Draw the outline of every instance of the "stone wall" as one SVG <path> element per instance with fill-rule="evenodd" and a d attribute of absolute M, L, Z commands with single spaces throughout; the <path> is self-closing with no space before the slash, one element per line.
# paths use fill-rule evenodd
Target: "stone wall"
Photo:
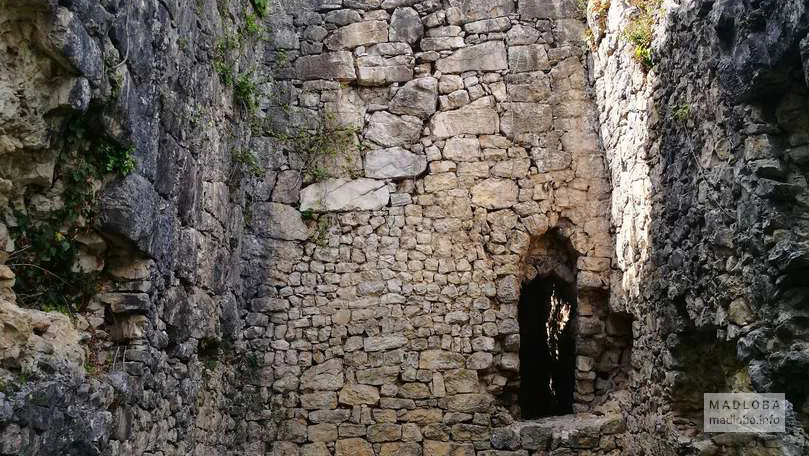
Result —
<path fill-rule="evenodd" d="M 806 453 L 804 392 L 790 388 L 797 363 L 801 364 L 804 336 L 797 303 L 804 299 L 800 286 L 790 278 L 804 267 L 792 262 L 802 257 L 803 223 L 801 203 L 806 187 L 799 157 L 806 141 L 806 81 L 799 50 L 809 29 L 805 2 L 728 2 L 686 1 L 663 3 L 655 31 L 652 69 L 648 71 L 633 58 L 633 46 L 623 38 L 623 31 L 641 14 L 638 8 L 614 1 L 607 12 L 591 10 L 589 19 L 597 47 L 593 55 L 593 73 L 599 108 L 600 132 L 612 176 L 612 217 L 616 233 L 616 267 L 622 272 L 613 276 L 611 307 L 630 311 L 635 316 L 633 362 L 632 400 L 624 404 L 629 436 L 635 449 L 650 454 L 734 454 L 737 450 L 768 454 L 802 454 Z M 760 442 L 750 436 L 702 435 L 702 393 L 709 391 L 783 391 L 794 406 L 786 435 L 763 437 Z"/>
<path fill-rule="evenodd" d="M 75 2 L 7 2 L 0 14 L 4 72 L 0 77 L 0 175 L 1 315 L 5 324 L 0 340 L 0 454 L 478 455 L 581 454 L 806 454 L 807 397 L 799 377 L 806 369 L 804 301 L 807 105 L 809 18 L 801 1 L 756 3 L 699 1 L 666 2 L 656 18 L 653 69 L 637 63 L 623 32 L 639 13 L 633 2 L 589 2 L 586 15 L 574 0 L 295 0 L 271 2 L 265 17 L 248 1 Z M 87 183 L 97 190 L 97 215 L 80 226 L 78 264 L 102 275 L 99 291 L 71 317 L 17 307 L 30 301 L 14 292 L 20 214 L 41 220 L 65 200 L 66 124 L 91 112 L 95 134 L 134 148 L 135 170 L 126 176 L 106 175 Z M 523 421 L 520 408 L 520 299 L 524 284 L 549 276 L 575 291 L 575 415 Z M 701 434 L 701 393 L 724 390 L 785 391 L 792 404 L 788 435 L 758 437 Z"/>
<path fill-rule="evenodd" d="M 235 406 L 248 401 L 232 379 L 239 368 L 241 270 L 239 258 L 242 233 L 243 175 L 231 152 L 250 138 L 249 119 L 234 101 L 231 88 L 221 82 L 212 64 L 222 37 L 245 29 L 250 4 L 200 1 L 189 7 L 178 2 L 11 1 L 0 6 L 3 70 L 0 79 L 0 210 L 3 328 L 0 332 L 0 453 L 17 455 L 114 454 L 223 454 L 227 448 L 240 453 L 247 427 Z M 22 223 L 39 224 L 70 203 L 69 185 L 92 189 L 95 217 L 72 219 L 54 239 L 54 244 L 79 251 L 72 269 L 101 275 L 96 296 L 88 302 L 59 308 L 70 316 L 15 306 L 37 307 L 37 300 L 12 292 L 16 277 L 29 265 L 19 264 L 29 243 L 17 234 Z M 71 183 L 71 160 L 93 156 L 100 137 L 109 148 L 132 146 L 135 169 L 124 178 L 110 173 Z M 232 64 L 237 75 L 262 46 L 258 40 L 243 38 Z M 59 283 L 62 271 L 50 272 L 52 282 Z M 72 127 L 81 126 L 84 136 L 77 136 Z"/>
<path fill-rule="evenodd" d="M 519 349 L 518 300 L 522 281 L 553 273 L 574 284 L 579 293 L 576 410 L 589 410 L 622 384 L 614 375 L 628 359 L 627 342 L 614 332 L 607 303 L 611 250 L 608 213 L 609 186 L 595 128 L 595 112 L 586 75 L 583 16 L 573 3 L 509 2 L 496 3 L 354 2 L 287 7 L 274 18 L 276 33 L 303 38 L 284 43 L 290 71 L 280 71 L 276 84 L 290 97 L 265 107 L 265 126 L 281 149 L 288 145 L 272 129 L 302 128 L 320 112 L 333 112 L 336 123 L 357 129 L 357 151 L 343 151 L 329 167 L 332 177 L 300 189 L 300 208 L 310 222 L 276 203 L 253 201 L 254 214 L 284 214 L 284 224 L 267 228 L 276 252 L 263 287 L 258 287 L 250 305 L 258 324 L 247 329 L 250 346 L 271 348 L 263 355 L 273 374 L 257 386 L 268 389 L 276 434 L 267 436 L 277 454 L 406 454 L 462 454 L 491 448 L 490 428 L 519 419 Z M 549 235 L 568 241 L 575 253 L 571 270 L 544 248 Z M 291 149 L 278 169 L 279 176 L 298 167 Z M 316 235 L 305 235 L 304 221 Z"/>

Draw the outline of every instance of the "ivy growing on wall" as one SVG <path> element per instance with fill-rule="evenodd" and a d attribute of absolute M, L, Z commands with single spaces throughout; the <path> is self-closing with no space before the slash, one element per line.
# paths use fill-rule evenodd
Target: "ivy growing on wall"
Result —
<path fill-rule="evenodd" d="M 103 179 L 111 174 L 125 176 L 134 170 L 135 164 L 133 156 L 134 147 L 122 145 L 107 135 L 97 133 L 104 130 L 100 125 L 101 111 L 95 108 L 88 114 L 65 121 L 64 138 L 54 171 L 54 189 L 61 188 L 61 204 L 54 204 L 54 209 L 42 215 L 19 211 L 14 214 L 17 224 L 10 229 L 16 248 L 7 262 L 16 274 L 15 292 L 21 306 L 72 313 L 81 308 L 98 290 L 99 274 L 95 272 L 87 273 L 76 267 L 80 248 L 79 237 L 89 231 L 96 213 L 96 194 Z"/>

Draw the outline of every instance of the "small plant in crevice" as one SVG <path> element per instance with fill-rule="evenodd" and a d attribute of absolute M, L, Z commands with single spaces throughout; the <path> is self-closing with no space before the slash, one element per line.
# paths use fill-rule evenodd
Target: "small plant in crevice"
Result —
<path fill-rule="evenodd" d="M 269 0 L 250 0 L 253 6 L 256 13 L 259 17 L 266 17 L 269 11 Z"/>
<path fill-rule="evenodd" d="M 251 151 L 243 149 L 234 149 L 231 154 L 233 162 L 239 165 L 243 171 L 252 176 L 259 177 L 264 174 L 264 170 L 260 165 L 256 156 Z"/>
<path fill-rule="evenodd" d="M 94 133 L 103 130 L 100 110 L 92 107 L 88 114 L 65 121 L 64 141 L 56 162 L 53 188 L 62 188 L 59 197 L 61 204 L 54 205 L 54 209 L 42 214 L 35 214 L 19 211 L 15 213 L 16 226 L 9 228 L 17 248 L 9 257 L 8 264 L 16 274 L 15 292 L 21 306 L 72 314 L 80 309 L 98 290 L 100 274 L 96 272 L 84 272 L 75 267 L 80 251 L 79 237 L 89 231 L 96 213 L 96 193 L 102 180 L 109 175 L 126 176 L 135 169 L 134 146 L 124 147 L 107 135 Z"/>
<path fill-rule="evenodd" d="M 256 16 L 252 14 L 248 13 L 245 16 L 245 24 L 242 30 L 242 37 L 257 37 L 264 32 L 264 28 L 261 24 Z"/>
<path fill-rule="evenodd" d="M 241 48 L 241 41 L 239 36 L 235 34 L 227 34 L 217 38 L 214 45 L 214 51 L 213 66 L 222 83 L 229 86 L 234 84 L 235 80 L 235 58 L 232 53 Z"/>
<path fill-rule="evenodd" d="M 633 55 L 634 59 L 642 65 L 647 70 L 653 67 L 655 63 L 652 54 L 653 29 L 657 15 L 661 8 L 662 0 L 630 0 L 630 4 L 638 9 L 638 13 L 630 22 L 625 29 L 623 34 L 626 40 L 633 44 L 634 48 Z"/>
<path fill-rule="evenodd" d="M 258 106 L 256 85 L 250 73 L 243 73 L 236 78 L 234 86 L 234 97 L 238 103 L 239 103 L 251 114 L 255 112 Z"/>
<path fill-rule="evenodd" d="M 300 162 L 301 180 L 306 183 L 318 182 L 333 176 L 333 172 L 325 166 L 327 160 L 339 158 L 345 160 L 351 164 L 350 149 L 356 146 L 356 136 L 358 131 L 355 127 L 339 125 L 333 114 L 325 114 L 313 129 L 303 129 L 288 133 L 271 131 L 266 134 L 285 144 L 298 158 Z"/>
<path fill-rule="evenodd" d="M 289 57 L 285 49 L 278 49 L 275 54 L 274 71 L 279 71 L 289 64 Z"/>
<path fill-rule="evenodd" d="M 602 30 L 606 29 L 607 14 L 611 5 L 611 0 L 594 0 L 592 5 L 591 10 L 593 16 L 596 20 L 599 27 Z"/>
<path fill-rule="evenodd" d="M 301 214 L 302 219 L 305 221 L 315 220 L 315 214 L 311 209 L 307 209 L 300 212 Z"/>
<path fill-rule="evenodd" d="M 255 372 L 260 366 L 258 355 L 254 352 L 249 352 L 244 357 L 244 366 L 251 372 Z"/>
<path fill-rule="evenodd" d="M 315 226 L 312 234 L 310 237 L 310 241 L 316 245 L 323 246 L 328 242 L 328 233 L 332 225 L 333 221 L 330 215 L 326 214 L 320 214 L 316 219 Z"/>
<path fill-rule="evenodd" d="M 683 123 L 687 121 L 690 116 L 690 106 L 686 104 L 675 106 L 672 110 L 672 117 L 678 122 Z"/>

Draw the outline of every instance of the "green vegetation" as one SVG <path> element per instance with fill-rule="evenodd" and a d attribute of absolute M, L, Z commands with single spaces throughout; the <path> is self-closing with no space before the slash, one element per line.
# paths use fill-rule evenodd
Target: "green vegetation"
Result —
<path fill-rule="evenodd" d="M 264 17 L 268 14 L 269 8 L 268 9 L 269 4 L 268 0 L 251 0 L 254 9 L 259 17 Z"/>
<path fill-rule="evenodd" d="M 311 209 L 308 209 L 301 211 L 301 216 L 304 221 L 314 220 L 315 218 L 315 214 Z"/>
<path fill-rule="evenodd" d="M 255 352 L 251 352 L 246 354 L 244 358 L 244 366 L 251 371 L 256 371 L 260 365 L 258 356 Z"/>
<path fill-rule="evenodd" d="M 238 64 L 246 39 L 259 37 L 263 33 L 264 29 L 260 22 L 254 14 L 246 13 L 244 25 L 238 33 L 229 33 L 217 38 L 214 45 L 214 53 L 212 65 L 220 80 L 224 85 L 233 87 L 233 95 L 236 101 L 252 115 L 257 107 L 257 87 L 251 71 L 243 72 L 237 72 Z"/>
<path fill-rule="evenodd" d="M 323 165 L 326 160 L 336 158 L 350 159 L 346 151 L 355 145 L 357 129 L 353 127 L 338 125 L 334 116 L 326 113 L 320 120 L 314 129 L 302 129 L 291 133 L 283 133 L 272 131 L 268 132 L 269 135 L 284 143 L 301 158 L 302 166 L 301 170 L 304 182 L 317 182 L 333 176 L 331 171 Z"/>
<path fill-rule="evenodd" d="M 259 22 L 255 15 L 248 13 L 245 17 L 245 26 L 242 32 L 242 36 L 255 37 L 260 35 L 264 30 L 263 26 Z"/>
<path fill-rule="evenodd" d="M 276 51 L 275 58 L 275 71 L 279 71 L 279 70 L 284 68 L 285 66 L 289 64 L 289 57 L 286 50 L 282 49 Z"/>
<path fill-rule="evenodd" d="M 655 63 L 652 55 L 651 48 L 653 37 L 653 29 L 655 22 L 656 16 L 660 10 L 662 0 L 630 0 L 631 5 L 638 8 L 639 12 L 629 24 L 624 32 L 624 36 L 628 41 L 634 45 L 634 58 L 647 70 L 653 67 Z"/>
<path fill-rule="evenodd" d="M 330 215 L 326 214 L 320 214 L 317 218 L 315 229 L 310 237 L 310 241 L 317 245 L 324 246 L 328 241 L 328 232 L 332 225 L 332 220 Z"/>
<path fill-rule="evenodd" d="M 678 122 L 682 123 L 688 120 L 690 113 L 690 106 L 686 104 L 682 104 L 684 105 L 675 106 L 672 112 L 672 117 Z"/>
<path fill-rule="evenodd" d="M 244 171 L 253 176 L 259 177 L 264 174 L 264 169 L 260 166 L 256 157 L 252 152 L 242 149 L 235 149 L 231 152 L 233 162 L 240 165 Z"/>
<path fill-rule="evenodd" d="M 17 250 L 11 254 L 8 263 L 16 275 L 15 291 L 20 305 L 71 314 L 82 307 L 97 291 L 99 277 L 97 273 L 85 273 L 74 269 L 79 250 L 78 237 L 87 231 L 95 215 L 97 185 L 106 175 L 115 174 L 125 176 L 135 169 L 134 147 L 123 147 L 110 137 L 96 132 L 102 131 L 100 111 L 95 110 L 87 116 L 68 120 L 62 150 L 56 162 L 55 179 L 63 189 L 61 195 L 62 205 L 45 214 L 34 217 L 22 212 L 15 213 L 17 224 L 11 231 Z"/>
<path fill-rule="evenodd" d="M 239 36 L 234 34 L 229 34 L 217 38 L 214 47 L 214 53 L 213 66 L 222 83 L 229 86 L 234 84 L 235 80 L 234 67 L 235 62 L 231 51 L 241 49 L 241 41 Z"/>
<path fill-rule="evenodd" d="M 257 97 L 257 88 L 250 73 L 244 73 L 237 76 L 234 86 L 234 96 L 237 102 L 241 104 L 250 114 L 254 113 L 258 106 Z"/>

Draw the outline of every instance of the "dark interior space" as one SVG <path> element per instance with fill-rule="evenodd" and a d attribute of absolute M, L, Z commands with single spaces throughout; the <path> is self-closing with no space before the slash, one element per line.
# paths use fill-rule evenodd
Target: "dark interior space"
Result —
<path fill-rule="evenodd" d="M 535 278 L 523 286 L 519 303 L 520 347 L 520 381 L 519 402 L 522 418 L 527 419 L 572 413 L 575 384 L 575 289 L 573 285 L 560 280 L 553 276 Z"/>

